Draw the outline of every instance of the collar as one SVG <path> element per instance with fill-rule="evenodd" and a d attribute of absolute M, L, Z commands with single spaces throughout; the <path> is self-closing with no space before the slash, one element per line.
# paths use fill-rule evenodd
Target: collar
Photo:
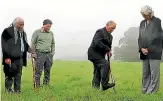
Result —
<path fill-rule="evenodd" d="M 149 20 L 151 21 L 155 19 L 155 16 L 151 16 L 153 17 Z M 145 21 L 147 21 L 146 18 Z"/>
<path fill-rule="evenodd" d="M 41 27 L 41 32 L 48 33 L 51 31 L 48 32 L 45 32 L 43 27 Z"/>
<path fill-rule="evenodd" d="M 107 31 L 105 26 L 103 29 L 105 33 L 109 34 L 111 33 Z"/>

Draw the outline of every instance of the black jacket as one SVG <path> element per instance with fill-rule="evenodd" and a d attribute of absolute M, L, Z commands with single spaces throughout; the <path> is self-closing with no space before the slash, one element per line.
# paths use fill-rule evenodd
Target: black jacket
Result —
<path fill-rule="evenodd" d="M 113 37 L 110 33 L 108 33 L 105 27 L 101 29 L 99 29 L 97 30 L 94 36 L 91 44 L 89 48 L 87 54 L 88 52 L 88 60 L 91 60 L 104 59 L 107 52 L 109 52 L 111 50 Z"/>
<path fill-rule="evenodd" d="M 9 27 L 5 29 L 4 30 L 1 36 L 1 43 L 3 58 L 2 64 L 5 65 L 5 64 L 4 60 L 8 58 L 12 59 L 10 60 L 13 61 L 14 61 L 21 58 L 20 57 L 24 58 L 23 59 L 23 66 L 26 66 L 27 62 L 27 52 L 29 48 L 29 46 L 27 42 L 26 41 L 27 38 L 26 37 L 25 31 L 23 35 L 24 42 L 24 46 L 25 50 L 22 57 L 21 52 L 21 44 L 20 39 L 18 36 L 18 40 L 16 44 L 15 43 L 15 38 L 14 29 L 12 25 L 11 27 Z"/>
<path fill-rule="evenodd" d="M 153 16 L 148 25 L 147 24 L 147 28 L 146 26 L 145 28 L 146 20 L 141 21 L 139 29 L 139 34 L 138 43 L 140 55 L 140 59 L 142 60 L 147 59 L 152 59 L 161 60 L 162 52 L 163 45 L 162 32 L 161 21 L 160 19 Z M 149 52 L 148 55 L 144 55 L 141 51 L 141 48 L 147 48 Z"/>

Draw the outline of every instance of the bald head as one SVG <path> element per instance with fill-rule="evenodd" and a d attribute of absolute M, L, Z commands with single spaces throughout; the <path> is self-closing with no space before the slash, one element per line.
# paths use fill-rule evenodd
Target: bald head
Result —
<path fill-rule="evenodd" d="M 115 25 L 117 24 L 113 21 L 112 20 L 108 21 L 106 25 Z"/>
<path fill-rule="evenodd" d="M 116 27 L 116 23 L 114 21 L 110 20 L 111 21 L 108 21 L 106 25 L 106 29 L 109 33 L 113 32 Z"/>
<path fill-rule="evenodd" d="M 23 19 L 19 17 L 15 18 L 15 20 L 13 21 L 13 25 L 20 31 L 22 31 L 24 27 L 24 19 Z"/>

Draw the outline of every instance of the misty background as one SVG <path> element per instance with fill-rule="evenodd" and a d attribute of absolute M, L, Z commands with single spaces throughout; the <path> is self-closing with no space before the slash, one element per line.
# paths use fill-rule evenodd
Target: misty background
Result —
<path fill-rule="evenodd" d="M 113 50 L 115 56 L 111 57 L 117 60 L 126 59 L 126 61 L 131 60 L 138 60 L 137 38 L 138 34 L 138 28 L 141 20 L 143 20 L 142 15 L 141 17 L 140 11 L 141 7 L 145 5 L 149 5 L 153 8 L 155 16 L 163 20 L 162 6 L 163 2 L 162 0 L 156 0 L 152 1 L 148 0 L 1 0 L 0 7 L 0 34 L 4 29 L 4 28 L 8 27 L 11 23 L 16 17 L 21 17 L 25 20 L 25 24 L 24 28 L 27 34 L 28 41 L 30 45 L 32 33 L 37 29 L 42 28 L 42 23 L 44 19 L 49 19 L 53 21 L 53 25 L 52 26 L 51 31 L 53 31 L 56 44 L 56 53 L 53 59 L 72 60 L 87 60 L 87 50 L 97 29 L 104 27 L 107 21 L 113 20 L 117 23 L 117 27 L 113 33 L 112 32 L 113 38 Z M 129 43 L 128 47 L 124 47 L 123 43 Z M 127 56 L 124 54 L 131 54 Z"/>

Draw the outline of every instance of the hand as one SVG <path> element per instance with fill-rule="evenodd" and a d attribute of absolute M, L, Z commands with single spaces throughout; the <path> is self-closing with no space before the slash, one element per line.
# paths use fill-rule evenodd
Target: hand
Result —
<path fill-rule="evenodd" d="M 112 56 L 112 52 L 110 51 L 106 54 L 110 57 Z"/>
<path fill-rule="evenodd" d="M 147 55 L 149 51 L 148 50 L 146 47 L 145 55 Z"/>
<path fill-rule="evenodd" d="M 7 64 L 11 64 L 11 59 L 7 58 L 9 59 L 5 59 L 5 63 Z"/>
<path fill-rule="evenodd" d="M 37 58 L 37 57 L 36 53 L 31 53 L 31 57 L 35 59 Z"/>
<path fill-rule="evenodd" d="M 144 48 L 141 49 L 141 50 L 144 55 L 147 55 L 148 54 L 148 50 Z"/>

